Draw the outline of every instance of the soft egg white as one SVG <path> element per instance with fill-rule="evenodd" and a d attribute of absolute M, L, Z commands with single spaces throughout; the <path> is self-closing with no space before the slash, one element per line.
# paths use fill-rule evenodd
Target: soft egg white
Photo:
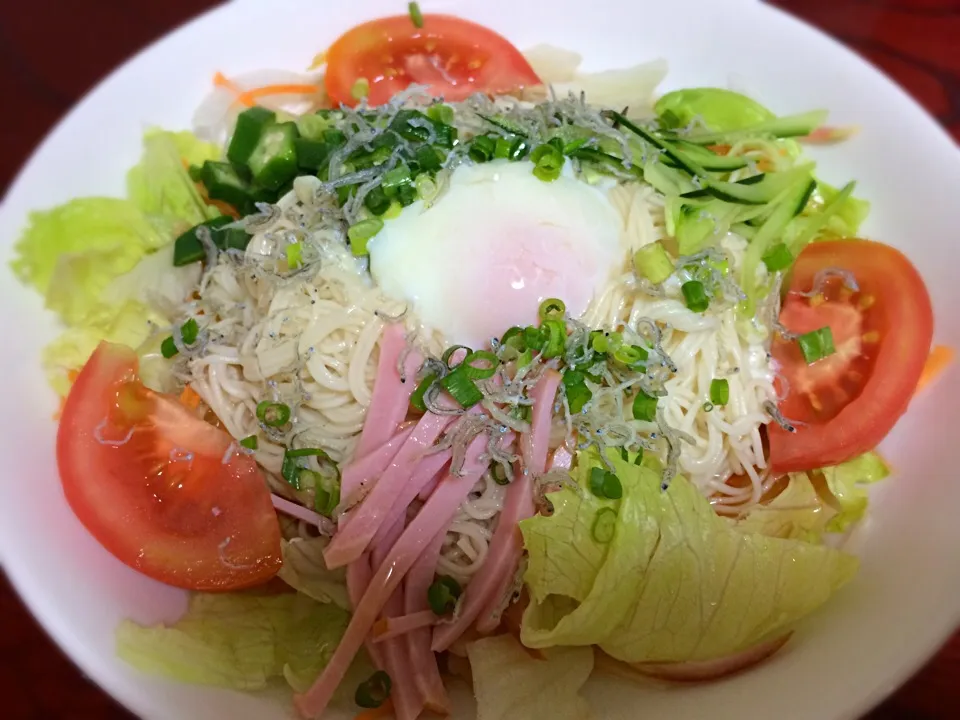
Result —
<path fill-rule="evenodd" d="M 448 190 L 428 209 L 418 200 L 385 225 L 369 245 L 371 272 L 384 293 L 409 304 L 424 325 L 443 334 L 448 342 L 482 348 L 511 326 L 535 324 L 540 301 L 554 296 L 564 301 L 571 316 L 581 316 L 598 290 L 624 262 L 620 238 L 622 221 L 603 190 L 576 179 L 569 170 L 554 182 L 544 182 L 533 176 L 530 162 L 497 161 L 459 167 L 452 173 Z"/>

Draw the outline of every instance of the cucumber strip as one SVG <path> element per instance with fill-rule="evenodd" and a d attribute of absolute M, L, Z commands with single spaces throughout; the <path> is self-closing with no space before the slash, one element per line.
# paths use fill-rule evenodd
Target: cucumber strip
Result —
<path fill-rule="evenodd" d="M 782 192 L 802 179 L 810 180 L 814 165 L 810 163 L 783 172 L 771 173 L 760 176 L 759 180 L 750 179 L 750 183 L 731 183 L 722 181 L 710 180 L 704 189 L 717 198 L 729 202 L 754 205 L 763 205 L 774 201 Z"/>
<path fill-rule="evenodd" d="M 752 239 L 744 257 L 741 282 L 747 297 L 741 308 L 748 317 L 752 317 L 755 311 L 758 288 L 757 270 L 762 258 L 773 244 L 780 238 L 790 222 L 798 212 L 797 208 L 805 205 L 817 183 L 811 177 L 797 181 L 784 195 L 767 220 Z"/>
<path fill-rule="evenodd" d="M 688 161 L 698 164 L 706 170 L 720 172 L 729 172 L 746 167 L 749 161 L 741 156 L 720 155 L 698 145 L 679 140 L 675 142 L 677 153 Z"/>
<path fill-rule="evenodd" d="M 651 145 L 657 148 L 691 175 L 707 178 L 707 170 L 693 160 L 686 158 L 677 152 L 673 145 L 661 139 L 630 121 L 623 114 L 610 110 L 604 112 L 603 115 L 626 128 Z"/>
<path fill-rule="evenodd" d="M 729 144 L 745 137 L 754 136 L 771 136 L 779 138 L 789 138 L 807 135 L 824 123 L 829 113 L 825 110 L 817 110 L 795 115 L 780 117 L 750 126 L 731 131 L 707 133 L 694 133 L 684 136 L 685 141 L 698 145 Z"/>
<path fill-rule="evenodd" d="M 660 192 L 669 197 L 683 194 L 685 195 L 696 191 L 695 187 L 682 171 L 668 166 L 661 162 L 655 160 L 647 162 L 643 169 L 643 179 Z"/>
<path fill-rule="evenodd" d="M 487 122 L 509 133 L 523 137 L 528 137 L 526 130 L 518 124 L 502 116 L 491 116 L 476 112 L 478 116 Z"/>
<path fill-rule="evenodd" d="M 795 258 L 803 248 L 813 240 L 833 215 L 839 211 L 841 206 L 852 194 L 856 185 L 856 181 L 851 181 L 840 190 L 838 194 L 817 213 L 804 219 L 804 226 L 801 232 L 787 244 Z"/>

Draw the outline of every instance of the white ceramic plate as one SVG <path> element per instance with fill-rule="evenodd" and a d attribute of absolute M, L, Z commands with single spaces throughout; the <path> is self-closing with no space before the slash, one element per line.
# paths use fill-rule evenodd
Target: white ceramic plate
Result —
<path fill-rule="evenodd" d="M 174 618 L 184 607 L 184 594 L 141 577 L 112 558 L 81 528 L 62 498 L 53 452 L 55 399 L 42 378 L 38 350 L 56 331 L 38 296 L 20 287 L 4 268 L 29 209 L 50 207 L 77 195 L 122 194 L 125 171 L 138 160 L 142 130 L 150 124 L 185 129 L 215 70 L 233 73 L 265 67 L 301 69 L 340 32 L 361 20 L 404 11 L 400 0 L 341 3 L 290 0 L 284 3 L 237 2 L 205 15 L 133 58 L 84 99 L 48 137 L 11 188 L 0 218 L 2 332 L 9 349 L 0 356 L 0 385 L 5 402 L 0 439 L 6 474 L 0 486 L 0 548 L 5 570 L 42 624 L 81 668 L 130 709 L 145 718 L 273 720 L 290 712 L 274 700 L 165 682 L 139 675 L 114 658 L 113 629 L 123 617 L 149 622 Z M 671 62 L 667 88 L 701 85 L 731 86 L 750 92 L 781 114 L 830 107 L 834 123 L 860 123 L 865 130 L 850 143 L 816 153 L 824 179 L 837 184 L 856 177 L 859 193 L 875 204 L 865 233 L 904 249 L 919 267 L 931 290 L 937 315 L 936 341 L 960 347 L 960 287 L 955 239 L 960 155 L 951 140 L 905 93 L 849 51 L 780 12 L 750 0 L 674 0 L 670 3 L 554 0 L 541 10 L 541 3 L 494 0 L 471 2 L 425 2 L 424 11 L 451 11 L 502 31 L 522 49 L 543 41 L 582 52 L 589 70 L 620 66 L 663 56 Z M 954 452 L 960 420 L 960 372 L 954 367 L 916 402 L 883 447 L 898 475 L 878 488 L 870 515 L 849 546 L 863 558 L 858 579 L 805 624 L 786 650 L 756 670 L 723 682 L 698 686 L 633 685 L 605 679 L 591 683 L 588 692 L 601 718 L 741 719 L 745 718 L 826 719 L 856 717 L 889 693 L 945 640 L 960 618 L 960 520 L 960 486 Z M 474 715 L 462 692 L 457 717 Z"/>

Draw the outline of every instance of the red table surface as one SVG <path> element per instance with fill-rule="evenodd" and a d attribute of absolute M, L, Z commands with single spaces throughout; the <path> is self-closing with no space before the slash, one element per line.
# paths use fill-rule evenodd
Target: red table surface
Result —
<path fill-rule="evenodd" d="M 23 162 L 55 122 L 103 76 L 142 47 L 216 3 L 205 0 L 165 0 L 161 2 L 131 2 L 123 0 L 31 0 L 0 5 L 0 97 L 4 98 L 3 131 L 0 135 L 0 192 L 4 192 Z M 960 140 L 960 0 L 775 0 L 779 6 L 831 34 L 880 67 L 902 85 Z M 57 718 L 128 720 L 130 716 L 77 670 L 39 628 L 5 580 L 0 578 L 0 655 L 5 661 L 0 676 L 0 716 L 17 720 Z M 943 719 L 960 717 L 960 632 L 913 679 L 868 716 L 869 720 Z"/>

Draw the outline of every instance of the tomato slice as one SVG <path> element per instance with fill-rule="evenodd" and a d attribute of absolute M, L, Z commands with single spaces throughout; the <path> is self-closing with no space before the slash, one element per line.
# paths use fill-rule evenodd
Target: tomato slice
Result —
<path fill-rule="evenodd" d="M 789 290 L 779 320 L 791 332 L 803 334 L 829 325 L 837 352 L 808 366 L 796 341 L 775 340 L 771 352 L 788 384 L 786 397 L 778 407 L 787 420 L 797 421 L 793 434 L 774 424 L 769 425 L 770 467 L 775 474 L 813 469 L 843 462 L 875 447 L 886 436 L 906 409 L 920 378 L 932 342 L 933 318 L 929 295 L 920 274 L 903 254 L 888 245 L 864 240 L 838 240 L 811 244 L 797 257 Z M 836 269 L 851 272 L 859 289 L 846 288 L 841 278 L 827 280 L 821 293 L 809 299 L 802 294 L 812 292 L 818 271 Z"/>
<path fill-rule="evenodd" d="M 151 577 L 171 585 L 196 590 L 233 590 L 263 583 L 277 573 L 281 562 L 279 525 L 263 475 L 252 458 L 235 450 L 231 436 L 203 421 L 176 400 L 145 388 L 138 378 L 138 355 L 128 348 L 103 342 L 81 371 L 65 403 L 57 440 L 57 457 L 64 494 L 77 517 L 105 548 L 126 564 Z"/>
<path fill-rule="evenodd" d="M 327 51 L 326 91 L 333 101 L 353 106 L 358 102 L 351 92 L 358 79 L 365 78 L 369 84 L 368 101 L 370 105 L 381 105 L 413 83 L 427 85 L 432 96 L 441 96 L 450 101 L 460 101 L 475 93 L 503 94 L 542 83 L 521 53 L 505 38 L 489 29 L 467 20 L 440 14 L 426 14 L 422 28 L 417 28 L 407 15 L 378 19 L 356 26 L 337 39 Z"/>

